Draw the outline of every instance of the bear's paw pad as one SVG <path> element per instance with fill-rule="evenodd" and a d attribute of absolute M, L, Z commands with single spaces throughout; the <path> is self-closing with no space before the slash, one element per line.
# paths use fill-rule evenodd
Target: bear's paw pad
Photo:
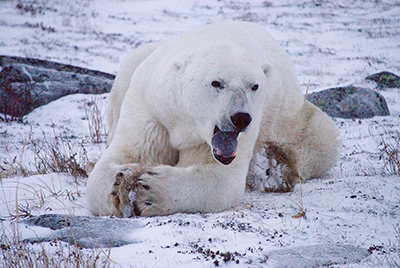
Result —
<path fill-rule="evenodd" d="M 252 191 L 267 192 L 277 192 L 281 191 L 284 187 L 283 182 L 283 172 L 287 167 L 277 162 L 276 159 L 268 159 L 265 153 L 261 152 L 256 154 L 253 161 L 252 161 L 247 179 L 247 188 Z"/>
<path fill-rule="evenodd" d="M 299 176 L 297 172 L 296 162 L 291 151 L 283 146 L 271 143 L 266 145 L 264 149 L 256 153 L 251 161 L 246 184 L 246 188 L 251 191 L 268 192 L 284 192 L 291 191 L 293 188 L 295 183 L 300 180 Z"/>

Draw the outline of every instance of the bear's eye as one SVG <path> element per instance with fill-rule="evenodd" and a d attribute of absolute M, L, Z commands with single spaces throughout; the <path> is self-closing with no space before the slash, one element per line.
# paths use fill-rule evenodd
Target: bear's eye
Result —
<path fill-rule="evenodd" d="M 218 81 L 212 81 L 211 84 L 213 87 L 220 88 L 222 87 L 221 83 Z"/>
<path fill-rule="evenodd" d="M 256 84 L 250 89 L 253 91 L 257 91 L 259 87 L 259 86 L 260 85 Z"/>

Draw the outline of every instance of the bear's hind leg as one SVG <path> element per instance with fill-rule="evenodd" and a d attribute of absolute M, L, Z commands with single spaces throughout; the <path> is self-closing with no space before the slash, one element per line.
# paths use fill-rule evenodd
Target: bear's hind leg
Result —
<path fill-rule="evenodd" d="M 328 115 L 306 100 L 301 111 L 301 118 L 300 122 L 303 122 L 301 133 L 298 135 L 301 139 L 298 144 L 297 152 L 299 173 L 304 179 L 323 177 L 333 165 L 338 161 L 340 152 L 341 144 L 338 128 L 333 121 Z"/>

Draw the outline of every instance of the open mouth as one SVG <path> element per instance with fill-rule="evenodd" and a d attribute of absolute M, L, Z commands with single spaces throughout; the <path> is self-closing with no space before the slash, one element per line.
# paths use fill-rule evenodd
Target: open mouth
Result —
<path fill-rule="evenodd" d="M 235 158 L 237 153 L 238 138 L 239 132 L 233 131 L 222 131 L 215 125 L 214 132 L 211 143 L 213 150 L 213 155 L 216 160 L 221 163 L 225 165 L 229 165 Z"/>

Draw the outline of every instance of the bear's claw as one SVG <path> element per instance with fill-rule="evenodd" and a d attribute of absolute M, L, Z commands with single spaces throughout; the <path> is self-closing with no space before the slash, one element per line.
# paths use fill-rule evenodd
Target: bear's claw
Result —
<path fill-rule="evenodd" d="M 137 195 L 137 188 L 139 185 L 139 177 L 145 173 L 144 168 L 138 165 L 133 165 L 132 167 L 128 167 L 124 168 L 116 174 L 115 180 L 111 194 L 111 198 L 114 206 L 116 210 L 116 216 L 121 217 L 131 217 L 135 215 L 140 215 L 141 213 L 136 203 Z M 150 189 L 150 187 L 146 185 L 140 185 L 146 190 Z"/>
<path fill-rule="evenodd" d="M 146 173 L 152 176 L 159 176 L 160 174 L 156 172 L 150 171 L 146 172 Z"/>

